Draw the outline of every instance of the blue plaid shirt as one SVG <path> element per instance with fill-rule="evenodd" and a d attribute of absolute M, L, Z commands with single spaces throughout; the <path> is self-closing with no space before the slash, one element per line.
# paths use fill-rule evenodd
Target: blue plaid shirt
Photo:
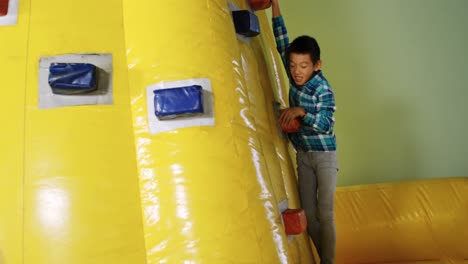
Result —
<path fill-rule="evenodd" d="M 290 107 L 301 107 L 305 109 L 307 115 L 303 118 L 301 128 L 299 132 L 288 135 L 296 150 L 309 151 L 336 151 L 336 137 L 333 129 L 335 120 L 333 115 L 336 109 L 334 97 L 334 94 L 328 82 L 320 71 L 310 80 L 302 86 L 296 86 L 291 77 L 289 69 L 289 59 L 286 52 L 289 45 L 289 40 L 283 17 L 273 18 L 273 30 L 275 35 L 277 48 L 280 53 L 290 81 L 289 98 Z"/>

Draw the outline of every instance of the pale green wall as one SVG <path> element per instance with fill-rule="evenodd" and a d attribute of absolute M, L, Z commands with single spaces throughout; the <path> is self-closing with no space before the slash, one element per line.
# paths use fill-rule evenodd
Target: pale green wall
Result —
<path fill-rule="evenodd" d="M 340 166 L 339 185 L 349 185 L 468 175 L 468 0 L 355 0 L 351 1 L 299 0 L 282 0 L 281 5 L 291 38 L 304 34 L 315 36 L 321 45 L 324 64 L 324 72 L 334 88 L 338 108 L 336 130 L 338 138 Z"/>

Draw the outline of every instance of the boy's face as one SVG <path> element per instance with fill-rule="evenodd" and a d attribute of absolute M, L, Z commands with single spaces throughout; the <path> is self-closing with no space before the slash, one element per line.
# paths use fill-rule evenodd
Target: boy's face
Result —
<path fill-rule="evenodd" d="M 294 81 L 297 85 L 303 85 L 307 82 L 312 78 L 314 72 L 320 70 L 322 62 L 320 60 L 314 65 L 311 59 L 309 54 L 290 53 L 290 62 L 289 69 L 292 77 Z"/>

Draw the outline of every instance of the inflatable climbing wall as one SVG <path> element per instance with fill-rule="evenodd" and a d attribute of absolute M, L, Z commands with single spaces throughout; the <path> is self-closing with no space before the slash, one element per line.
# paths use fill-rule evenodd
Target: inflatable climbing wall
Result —
<path fill-rule="evenodd" d="M 0 146 L 0 264 L 43 264 L 236 263 L 313 263 L 311 246 L 305 233 L 287 235 L 282 215 L 289 208 L 299 208 L 292 163 L 285 138 L 278 130 L 276 123 L 278 106 L 284 106 L 288 88 L 280 72 L 281 66 L 265 11 L 252 11 L 246 1 L 206 0 L 175 1 L 151 0 L 81 0 L 0 0 L 0 76 L 2 92 L 0 99 Z"/>

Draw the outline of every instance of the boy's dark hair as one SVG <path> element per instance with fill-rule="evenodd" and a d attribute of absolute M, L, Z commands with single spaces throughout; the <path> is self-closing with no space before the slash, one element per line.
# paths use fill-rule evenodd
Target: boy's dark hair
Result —
<path fill-rule="evenodd" d="M 320 60 L 320 48 L 315 38 L 308 36 L 303 36 L 297 37 L 289 46 L 287 50 L 287 59 L 291 53 L 305 54 L 309 54 L 312 61 L 314 65 Z"/>

